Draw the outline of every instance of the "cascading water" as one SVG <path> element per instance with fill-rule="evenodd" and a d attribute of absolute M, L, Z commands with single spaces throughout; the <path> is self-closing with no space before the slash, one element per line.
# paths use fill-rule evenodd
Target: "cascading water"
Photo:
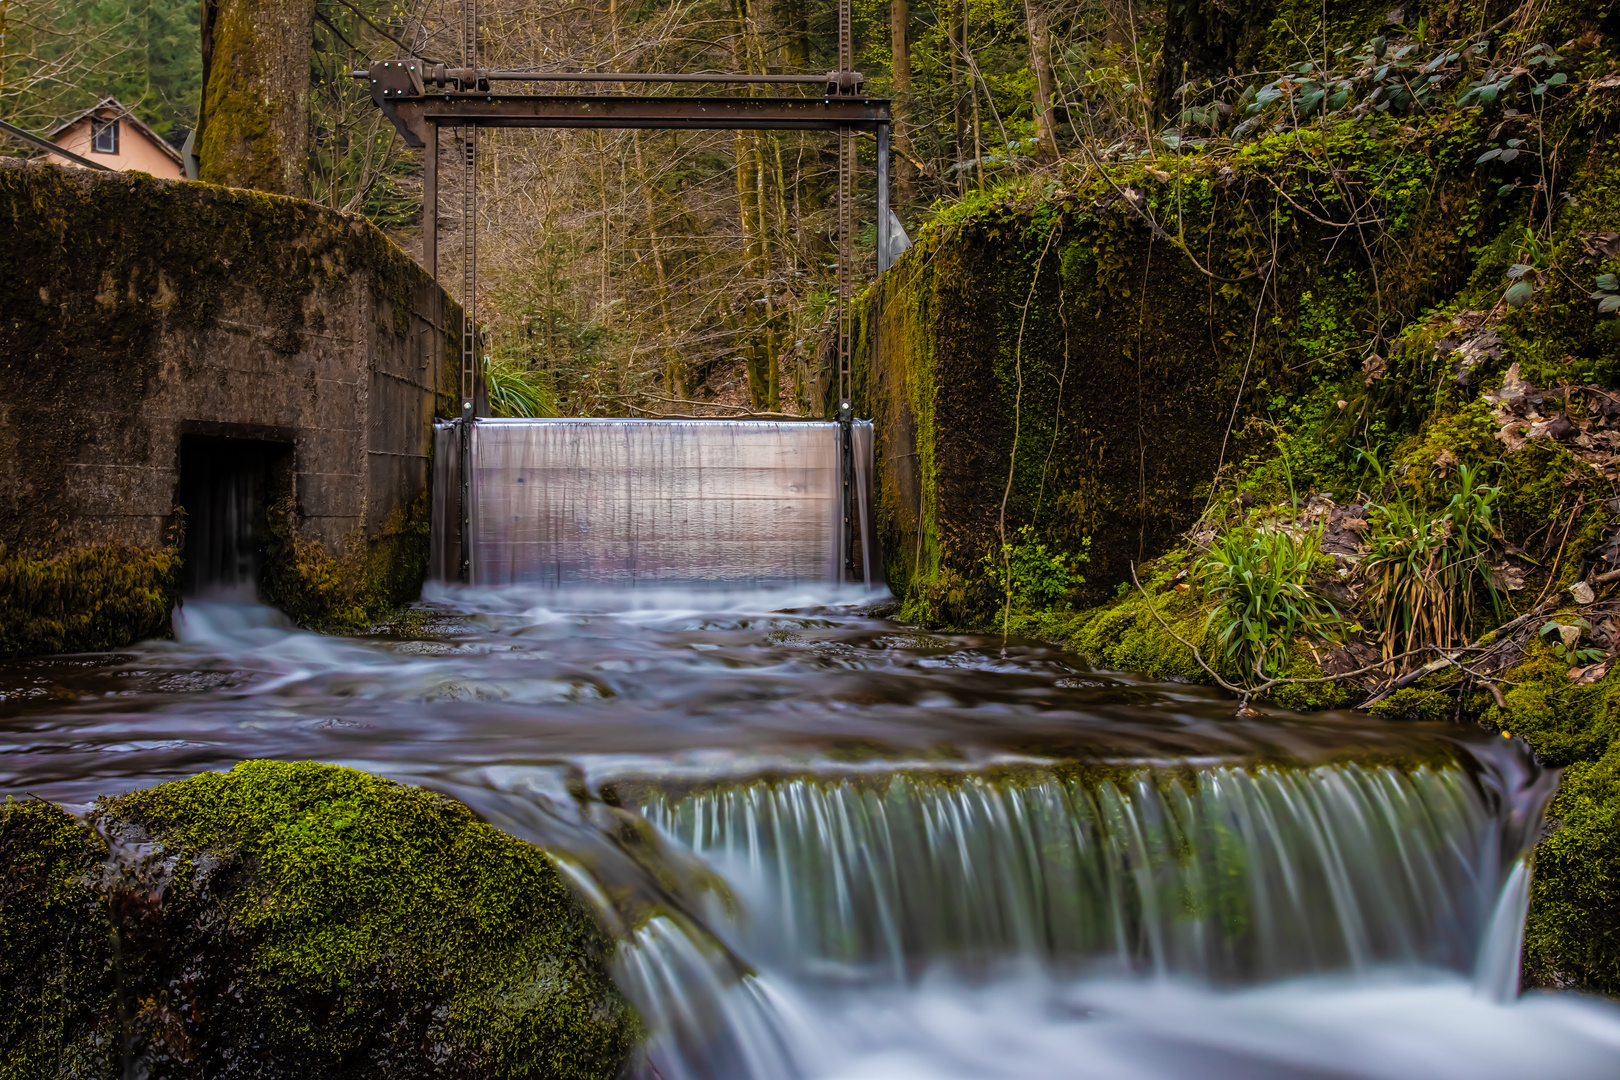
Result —
<path fill-rule="evenodd" d="M 479 584 L 535 584 L 566 588 L 582 586 L 749 586 L 842 581 L 845 551 L 842 427 L 836 422 L 691 420 L 478 420 L 469 430 L 469 580 Z M 433 567 L 440 580 L 456 580 L 460 571 L 462 434 L 459 425 L 443 424 L 437 428 Z M 863 554 L 876 541 L 867 506 L 871 477 L 871 425 L 854 425 L 856 550 Z M 872 586 L 872 559 L 863 558 L 865 582 Z"/>
<path fill-rule="evenodd" d="M 1516 997 L 1517 961 L 1533 844 L 1555 775 L 1538 769 L 1519 744 L 1442 725 L 1396 724 L 1357 714 L 1232 716 L 1231 702 L 1210 690 L 1090 670 L 1080 659 L 1037 643 L 929 635 L 866 616 L 828 586 L 774 592 L 573 594 L 512 586 L 435 590 L 423 634 L 333 639 L 297 631 L 266 609 L 188 602 L 174 642 L 154 642 L 118 656 L 14 662 L 0 668 L 0 787 L 70 803 L 255 757 L 340 761 L 447 792 L 502 829 L 544 846 L 620 941 L 614 971 L 650 1028 L 637 1080 L 945 1080 L 958 1077 L 1524 1079 L 1613 1077 L 1620 1057 L 1620 1009 L 1571 995 Z"/>
<path fill-rule="evenodd" d="M 1310 769 L 1207 767 L 1178 776 L 1145 771 L 1108 778 L 1050 774 L 1016 778 L 900 776 L 873 783 L 797 779 L 727 788 L 671 801 L 655 797 L 643 814 L 737 883 L 746 883 L 754 924 L 747 940 L 749 954 L 801 971 L 845 971 L 898 983 L 939 960 L 1072 966 L 1105 962 L 1115 969 L 1236 983 L 1394 962 L 1469 971 L 1508 876 L 1498 860 L 1504 842 L 1516 857 L 1526 837 L 1503 837 L 1503 824 L 1469 778 L 1455 767 L 1401 769 L 1348 764 Z M 1533 801 L 1550 796 L 1550 785 L 1541 779 L 1514 797 Z"/>

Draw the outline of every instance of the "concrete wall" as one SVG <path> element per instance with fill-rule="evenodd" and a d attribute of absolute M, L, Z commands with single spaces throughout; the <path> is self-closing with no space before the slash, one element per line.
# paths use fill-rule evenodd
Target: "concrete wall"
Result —
<path fill-rule="evenodd" d="M 0 170 L 0 364 L 0 623 L 8 617 L 5 565 L 23 559 L 36 566 L 90 547 L 113 545 L 135 552 L 159 552 L 173 541 L 182 435 L 193 433 L 291 443 L 293 507 L 286 544 L 303 563 L 331 559 L 344 583 L 302 600 L 301 617 L 320 623 L 341 605 L 350 621 L 420 582 L 421 567 L 374 566 L 377 544 L 405 529 L 414 507 L 420 519 L 431 472 L 431 418 L 454 412 L 459 366 L 455 336 L 444 332 L 461 314 L 420 268 L 367 221 L 295 200 L 210 185 L 6 162 Z M 0 634 L 0 652 L 113 645 L 123 633 L 27 644 Z M 11 610 L 56 601 L 20 597 L 12 584 Z M 408 525 L 420 532 L 425 558 L 425 520 Z"/>

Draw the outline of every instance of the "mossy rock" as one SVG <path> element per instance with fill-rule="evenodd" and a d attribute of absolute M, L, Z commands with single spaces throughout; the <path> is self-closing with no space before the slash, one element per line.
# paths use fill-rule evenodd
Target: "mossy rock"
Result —
<path fill-rule="evenodd" d="M 1567 668 L 1544 642 L 1533 641 L 1522 663 L 1504 673 L 1506 710 L 1491 704 L 1482 708 L 1482 722 L 1527 741 L 1544 764 L 1566 768 L 1559 789 L 1548 810 L 1547 833 L 1535 852 L 1531 900 L 1525 936 L 1524 981 L 1529 985 L 1620 995 L 1620 674 L 1611 674 L 1590 686 L 1569 682 Z"/>
<path fill-rule="evenodd" d="M 1550 834 L 1536 849 L 1532 897 L 1525 938 L 1525 981 L 1533 985 L 1577 988 L 1620 996 L 1620 742 L 1615 742 L 1596 762 L 1579 762 L 1569 767 L 1549 811 Z"/>
<path fill-rule="evenodd" d="M 0 1078 L 57 1075 L 57 1060 L 79 1062 L 75 1076 L 118 1073 L 121 1026 L 139 1064 L 155 1076 L 479 1077 L 606 1078 L 619 1074 L 639 1035 L 639 1020 L 607 974 L 611 944 L 541 850 L 482 824 L 466 806 L 435 794 L 334 765 L 256 761 L 97 803 L 86 827 L 46 804 L 8 804 L 0 847 L 7 884 L 0 903 L 5 939 L 0 974 L 25 973 L 0 985 L 9 1063 L 0 1066 Z"/>
<path fill-rule="evenodd" d="M 168 632 L 171 612 L 178 593 L 180 561 L 177 551 L 148 549 L 119 544 L 103 544 L 74 549 L 46 559 L 8 558 L 0 544 L 0 656 L 104 650 Z"/>
<path fill-rule="evenodd" d="M 1450 695 L 1439 691 L 1412 687 L 1407 687 L 1396 691 L 1371 707 L 1371 711 L 1380 716 L 1390 719 L 1432 722 L 1439 722 L 1451 715 L 1455 707 L 1455 699 Z"/>

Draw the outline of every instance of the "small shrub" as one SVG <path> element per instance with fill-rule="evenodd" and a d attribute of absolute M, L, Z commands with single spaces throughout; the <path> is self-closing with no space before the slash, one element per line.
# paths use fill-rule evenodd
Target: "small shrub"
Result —
<path fill-rule="evenodd" d="M 1539 635 L 1547 642 L 1558 661 L 1566 667 L 1575 668 L 1598 662 L 1607 655 L 1603 650 L 1589 647 L 1583 649 L 1580 644 L 1583 634 L 1591 629 L 1590 623 L 1584 618 L 1577 618 L 1564 622 L 1550 620 L 1540 628 Z"/>
<path fill-rule="evenodd" d="M 1371 621 L 1378 627 L 1381 652 L 1386 661 L 1433 648 L 1445 649 L 1466 643 L 1473 620 L 1477 587 L 1483 583 L 1498 617 L 1501 603 L 1483 563 L 1495 530 L 1495 503 L 1502 489 L 1481 485 L 1478 470 L 1459 465 L 1450 500 L 1436 513 L 1430 512 L 1421 498 L 1386 480 L 1385 488 L 1395 492 L 1388 502 L 1372 506 L 1375 525 L 1361 569 Z"/>
<path fill-rule="evenodd" d="M 1044 542 L 1039 541 L 1032 526 L 1024 525 L 1015 533 L 1015 541 L 1005 544 L 1000 552 L 986 554 L 982 561 L 986 574 L 1004 597 L 1007 610 L 1028 611 L 1048 609 L 1056 606 L 1074 589 L 1086 581 L 1077 569 L 1078 564 L 1089 561 L 1090 537 L 1084 540 L 1078 553 L 1051 551 Z"/>
<path fill-rule="evenodd" d="M 1243 526 L 1224 532 L 1194 566 L 1194 576 L 1215 606 L 1209 617 L 1221 658 L 1236 667 L 1244 680 L 1282 675 L 1288 667 L 1290 647 L 1297 636 L 1336 637 L 1341 619 L 1335 607 L 1307 583 L 1320 557 L 1320 531 L 1297 535 L 1281 528 Z"/>
<path fill-rule="evenodd" d="M 509 359 L 495 358 L 487 362 L 485 374 L 486 385 L 491 409 L 497 416 L 527 418 L 554 417 L 559 414 L 553 388 L 549 379 L 542 373 L 523 367 Z"/>

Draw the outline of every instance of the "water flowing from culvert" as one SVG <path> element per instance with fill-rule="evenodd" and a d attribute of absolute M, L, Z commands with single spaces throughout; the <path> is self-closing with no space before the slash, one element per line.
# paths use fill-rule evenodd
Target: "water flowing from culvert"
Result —
<path fill-rule="evenodd" d="M 113 654 L 0 664 L 0 788 L 71 803 L 256 757 L 341 761 L 460 797 L 496 826 L 546 846 L 582 897 L 621 939 L 614 970 L 652 1029 L 641 1080 L 1020 1077 L 1205 1078 L 1609 1078 L 1620 1055 L 1620 1013 L 1608 1002 L 1513 993 L 1533 843 L 1555 776 L 1538 769 L 1516 742 L 1353 714 L 1233 716 L 1231 702 L 1207 689 L 1093 670 L 1076 657 L 1040 643 L 929 634 L 861 613 L 871 595 L 808 584 L 787 589 L 715 592 L 435 588 L 412 631 L 335 639 L 301 632 L 266 608 L 187 602 L 174 639 Z"/>

